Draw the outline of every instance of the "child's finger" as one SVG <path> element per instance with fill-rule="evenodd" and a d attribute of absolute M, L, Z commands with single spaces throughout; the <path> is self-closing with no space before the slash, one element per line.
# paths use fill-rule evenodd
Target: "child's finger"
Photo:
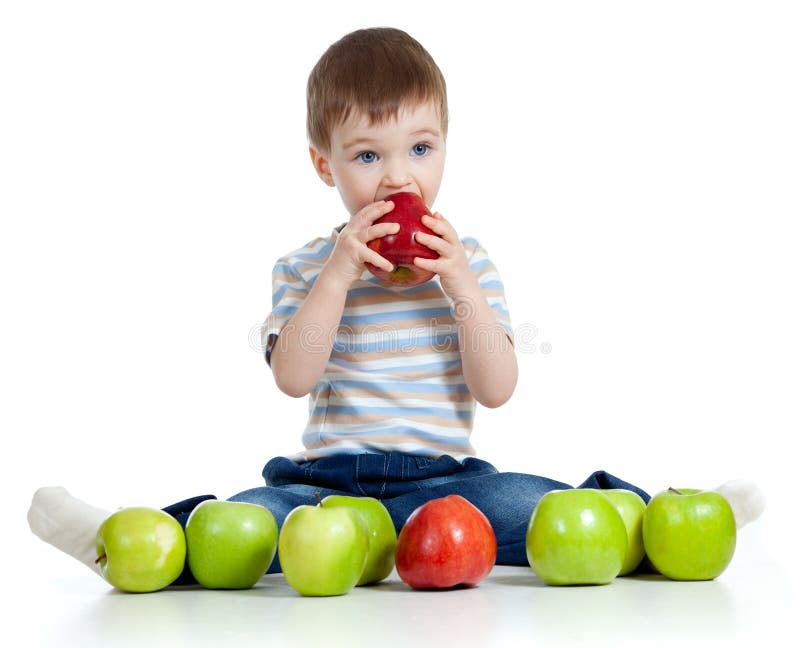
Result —
<path fill-rule="evenodd" d="M 370 249 L 367 255 L 366 254 L 365 262 L 368 262 L 388 272 L 392 272 L 394 269 L 394 265 L 382 256 L 375 252 Z"/>
<path fill-rule="evenodd" d="M 454 231 L 447 221 L 439 215 L 439 218 L 432 217 L 427 215 L 422 215 L 421 223 L 427 227 L 436 234 L 446 239 L 450 239 L 454 238 Z"/>
<path fill-rule="evenodd" d="M 442 255 L 443 255 L 448 244 L 444 239 L 439 236 L 432 235 L 417 231 L 414 236 L 416 241 L 421 244 Z"/>
<path fill-rule="evenodd" d="M 400 228 L 399 223 L 393 222 L 385 222 L 370 226 L 367 231 L 366 236 L 366 242 L 385 236 L 399 232 Z"/>
<path fill-rule="evenodd" d="M 394 203 L 391 201 L 380 201 L 370 204 L 359 212 L 359 214 L 363 214 L 363 219 L 367 225 L 371 225 L 377 220 L 391 211 L 394 207 Z"/>
<path fill-rule="evenodd" d="M 424 270 L 432 272 L 437 272 L 436 268 L 438 264 L 438 260 L 434 259 L 428 259 L 421 257 L 415 257 L 413 260 L 414 265 Z"/>

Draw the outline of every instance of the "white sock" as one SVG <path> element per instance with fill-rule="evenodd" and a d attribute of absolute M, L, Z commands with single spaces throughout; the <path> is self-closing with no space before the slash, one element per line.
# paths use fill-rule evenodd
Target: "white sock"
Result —
<path fill-rule="evenodd" d="M 72 496 L 63 487 L 44 487 L 35 491 L 27 517 L 31 531 L 41 539 L 80 561 L 99 574 L 99 569 L 95 562 L 97 557 L 96 546 L 96 533 L 102 522 L 111 514 L 107 511 L 96 508 Z"/>
<path fill-rule="evenodd" d="M 733 511 L 737 529 L 740 529 L 749 523 L 754 521 L 761 515 L 765 508 L 766 502 L 764 494 L 755 482 L 745 479 L 735 479 L 721 485 L 714 490 L 725 497 Z"/>

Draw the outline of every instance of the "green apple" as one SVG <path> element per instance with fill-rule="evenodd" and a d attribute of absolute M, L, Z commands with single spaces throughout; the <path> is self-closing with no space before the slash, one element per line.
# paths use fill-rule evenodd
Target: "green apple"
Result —
<path fill-rule="evenodd" d="M 357 585 L 363 585 L 377 582 L 386 578 L 391 572 L 394 567 L 395 552 L 397 544 L 397 534 L 392 520 L 388 511 L 381 501 L 375 498 L 338 495 L 331 495 L 324 498 L 321 503 L 321 507 L 347 506 L 359 512 L 362 516 L 367 526 L 369 541 L 366 565 Z"/>
<path fill-rule="evenodd" d="M 596 489 L 571 489 L 551 491 L 543 496 L 534 510 L 529 523 L 526 536 L 527 558 L 534 572 L 545 582 L 552 585 L 605 584 L 611 582 L 619 573 L 623 566 L 627 550 L 627 532 L 622 518 L 610 500 Z"/>
<path fill-rule="evenodd" d="M 655 568 L 666 577 L 676 580 L 711 580 L 720 575 L 731 561 L 736 546 L 736 529 L 734 516 L 728 501 L 717 492 L 692 489 L 674 489 L 670 488 L 653 497 L 646 507 L 643 523 L 643 536 L 646 553 Z"/>
<path fill-rule="evenodd" d="M 280 531 L 278 549 L 280 564 L 285 577 L 290 586 L 303 596 L 332 596 L 345 594 L 357 584 L 366 566 L 369 543 L 369 535 L 367 526 L 361 514 L 352 508 L 343 506 L 326 507 L 307 505 L 301 505 L 292 510 L 287 516 Z"/>
<path fill-rule="evenodd" d="M 193 510 L 186 523 L 187 560 L 192 574 L 199 584 L 210 589 L 246 589 L 251 587 L 263 576 L 274 557 L 277 549 L 278 529 L 275 518 L 267 508 L 253 503 L 210 500 L 205 500 Z"/>
<path fill-rule="evenodd" d="M 162 589 L 171 584 L 183 571 L 186 555 L 186 543 L 183 529 L 174 517 L 161 510 L 144 507 L 130 507 L 119 510 L 107 518 L 98 529 L 96 538 L 97 560 L 101 574 L 110 584 L 121 590 L 131 592 L 150 592 Z"/>
<path fill-rule="evenodd" d="M 619 575 L 623 576 L 631 573 L 639 566 L 645 555 L 642 533 L 642 525 L 646 505 L 643 499 L 633 491 L 625 489 L 605 489 L 599 491 L 611 501 L 622 518 L 627 532 L 627 548 L 626 557 Z"/>

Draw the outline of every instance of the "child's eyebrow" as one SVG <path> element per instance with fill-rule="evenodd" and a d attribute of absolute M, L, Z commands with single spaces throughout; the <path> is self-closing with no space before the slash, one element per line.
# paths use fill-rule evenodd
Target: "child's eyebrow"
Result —
<path fill-rule="evenodd" d="M 379 142 L 379 140 L 363 136 L 361 137 L 357 137 L 351 140 L 347 141 L 342 145 L 344 150 L 359 146 L 369 146 Z M 428 135 L 435 138 L 440 138 L 441 134 L 439 130 L 428 128 L 424 128 L 415 131 L 409 134 L 409 137 L 415 138 L 424 135 Z"/>
<path fill-rule="evenodd" d="M 429 128 L 425 128 L 416 131 L 410 134 L 413 137 L 417 137 L 421 135 L 429 135 L 436 138 L 441 137 L 441 134 L 439 130 Z"/>
<path fill-rule="evenodd" d="M 341 147 L 345 150 L 362 146 L 374 146 L 376 143 L 380 143 L 381 139 L 363 136 L 357 136 L 352 139 L 345 142 Z M 416 138 L 425 135 L 437 138 L 441 138 L 442 134 L 439 129 L 425 127 L 427 128 L 421 128 L 413 132 L 408 134 L 409 138 Z"/>
<path fill-rule="evenodd" d="M 357 146 L 368 145 L 374 144 L 377 140 L 365 137 L 358 137 L 343 144 L 343 149 L 349 149 Z"/>

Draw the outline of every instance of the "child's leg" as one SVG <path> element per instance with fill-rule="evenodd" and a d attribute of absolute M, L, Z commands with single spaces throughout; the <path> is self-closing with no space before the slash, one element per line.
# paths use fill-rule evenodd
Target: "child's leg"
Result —
<path fill-rule="evenodd" d="M 517 473 L 496 473 L 473 476 L 456 476 L 453 480 L 383 501 L 389 510 L 398 531 L 415 508 L 432 499 L 458 493 L 479 508 L 488 518 L 495 532 L 498 544 L 497 564 L 528 565 L 525 538 L 530 517 L 536 505 L 543 495 L 552 490 L 571 488 L 569 485 L 539 476 Z M 756 519 L 764 508 L 764 499 L 756 485 L 744 480 L 735 480 L 715 489 L 730 501 L 739 528 Z M 580 488 L 624 488 L 638 493 L 647 502 L 651 498 L 643 490 L 604 471 L 597 471 L 581 484 Z"/>
<path fill-rule="evenodd" d="M 745 525 L 756 520 L 763 513 L 766 503 L 764 494 L 753 481 L 744 479 L 737 479 L 725 483 L 714 489 L 725 497 L 733 511 L 737 529 L 741 529 Z"/>
<path fill-rule="evenodd" d="M 46 542 L 75 558 L 98 574 L 96 543 L 97 529 L 112 512 L 96 508 L 74 497 L 61 487 L 43 487 L 35 492 L 27 517 L 32 532 Z M 289 511 L 301 504 L 313 504 L 317 502 L 315 492 L 319 491 L 322 498 L 335 491 L 303 486 L 297 488 L 287 487 L 261 487 L 242 492 L 232 497 L 230 501 L 242 501 L 260 504 L 269 508 L 275 517 L 280 527 Z M 174 517 L 184 526 L 191 512 L 198 504 L 207 499 L 214 499 L 210 494 L 185 500 L 169 506 L 163 509 Z M 194 581 L 186 569 L 175 584 L 186 584 Z M 269 571 L 280 571 L 277 555 Z"/>
<path fill-rule="evenodd" d="M 35 492 L 27 517 L 32 532 L 46 542 L 77 559 L 99 575 L 99 569 L 95 562 L 97 555 L 95 541 L 97 530 L 102 522 L 109 516 L 110 512 L 91 506 L 69 494 L 63 487 L 42 487 Z"/>
<path fill-rule="evenodd" d="M 728 482 L 714 489 L 722 495 L 729 503 L 733 511 L 737 529 L 741 528 L 757 519 L 765 509 L 765 498 L 759 487 L 752 480 L 739 479 Z M 637 492 L 647 503 L 650 498 L 644 491 L 603 471 L 596 471 L 579 488 L 595 488 L 608 489 L 621 488 Z"/>
<path fill-rule="evenodd" d="M 98 528 L 112 512 L 94 507 L 74 497 L 62 487 L 44 487 L 35 491 L 27 517 L 31 531 L 41 539 L 80 561 L 95 572 L 100 573 L 97 563 L 96 536 Z M 196 505 L 207 499 L 213 499 L 213 496 L 206 495 L 181 502 L 165 509 L 184 526 L 189 515 Z M 188 581 L 182 574 L 178 581 Z M 194 580 L 189 577 L 188 582 Z"/>
<path fill-rule="evenodd" d="M 596 471 L 585 480 L 578 488 L 611 489 L 621 489 L 630 490 L 638 494 L 647 503 L 650 499 L 650 495 L 641 489 L 627 482 L 622 480 L 611 474 L 604 471 Z"/>
<path fill-rule="evenodd" d="M 72 556 L 97 573 L 95 540 L 97 530 L 111 512 L 99 509 L 73 497 L 62 487 L 44 487 L 35 492 L 28 514 L 29 525 L 32 531 L 43 540 Z M 302 484 L 305 469 L 282 457 L 269 462 L 269 476 L 265 467 L 268 486 L 254 488 L 234 495 L 230 500 L 260 504 L 272 511 L 280 529 L 285 518 L 292 509 L 302 504 L 317 504 L 317 493 L 322 499 L 330 494 L 361 494 L 342 490 L 347 484 L 346 478 L 338 487 L 339 480 L 334 479 L 332 483 L 312 479 Z M 185 526 L 190 514 L 199 503 L 214 496 L 206 495 L 181 501 L 163 509 Z M 192 583 L 193 579 L 187 568 L 175 584 Z M 270 567 L 269 572 L 281 571 L 277 556 Z M 330 476 L 331 471 L 320 469 L 320 473 Z M 351 457 L 346 463 L 354 464 Z M 277 482 L 270 482 L 270 478 L 275 478 Z"/>

